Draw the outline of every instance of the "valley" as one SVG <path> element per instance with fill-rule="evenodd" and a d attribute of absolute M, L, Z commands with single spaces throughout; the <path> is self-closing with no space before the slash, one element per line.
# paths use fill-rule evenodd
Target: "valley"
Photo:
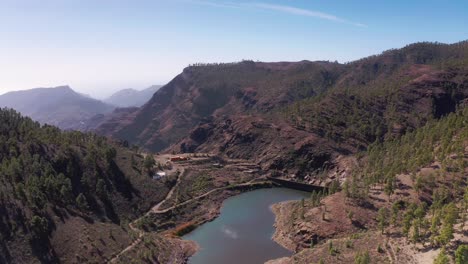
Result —
<path fill-rule="evenodd" d="M 117 92 L 102 101 L 81 93 L 77 92 L 68 86 L 63 86 L 47 88 L 38 88 L 26 90 L 8 92 L 0 95 L 0 107 L 13 109 L 28 117 L 42 124 L 46 124 L 56 126 L 64 130 L 91 131 L 95 129 L 104 121 L 109 122 L 114 116 L 119 115 L 124 112 L 131 112 L 146 103 L 162 85 L 154 85 L 143 90 L 125 89 Z"/>
<path fill-rule="evenodd" d="M 440 259 L 455 260 L 467 252 L 468 181 L 468 41 L 453 44 L 417 43 L 345 64 L 323 61 L 278 62 L 274 63 L 243 61 L 236 63 L 191 65 L 159 90 L 140 107 L 125 108 L 91 118 L 94 129 L 90 132 L 67 130 L 36 122 L 11 109 L 0 109 L 0 139 L 0 197 L 1 225 L 0 263 L 188 263 L 216 255 L 217 261 L 224 257 L 216 248 L 228 244 L 230 259 L 243 247 L 243 262 L 292 263 L 431 263 Z M 247 243 L 232 241 L 233 229 L 223 236 L 215 231 L 229 224 L 243 226 L 241 234 L 247 234 L 274 254 L 256 254 Z M 310 187 L 308 194 L 277 188 L 281 184 L 291 187 Z"/>
<path fill-rule="evenodd" d="M 130 228 L 138 234 L 138 238 L 109 261 L 113 263 L 125 263 L 131 260 L 126 257 L 126 253 L 138 247 L 143 241 L 144 237 L 155 232 L 170 237 L 179 236 L 191 229 L 213 219 L 218 216 L 223 200 L 230 196 L 238 194 L 243 191 L 264 187 L 272 187 L 271 183 L 252 174 L 251 168 L 257 166 L 244 160 L 229 160 L 225 161 L 216 156 L 205 153 L 198 153 L 187 155 L 180 155 L 162 154 L 154 157 L 157 164 L 164 164 L 166 175 L 177 174 L 177 182 L 163 200 L 154 206 L 140 218 L 129 224 Z M 195 251 L 197 246 L 188 242 L 178 241 L 189 248 L 192 255 Z M 180 212 L 184 212 L 184 216 L 176 215 Z M 155 255 L 151 257 L 159 260 L 159 256 Z M 179 161 L 171 162 L 174 158 Z"/>
<path fill-rule="evenodd" d="M 260 189 L 244 193 L 225 200 L 219 216 L 214 221 L 204 224 L 188 234 L 182 237 L 186 240 L 190 240 L 195 241 L 199 245 L 199 249 L 196 254 L 189 259 L 188 263 L 217 263 L 221 262 L 226 263 L 262 263 L 275 258 L 290 256 L 293 252 L 281 246 L 271 239 L 274 229 L 273 224 L 274 220 L 274 216 L 270 209 L 271 205 L 280 201 L 295 200 L 299 200 L 302 198 L 308 198 L 308 193 L 284 188 L 269 188 L 267 189 Z"/>
<path fill-rule="evenodd" d="M 202 166 L 185 170 L 173 196 L 161 205 L 162 214 L 149 214 L 141 220 L 144 230 L 170 235 L 182 235 L 218 215 L 223 200 L 241 191 L 226 186 L 266 180 L 270 177 L 327 187 L 327 192 L 313 192 L 308 199 L 273 206 L 276 218 L 274 241 L 296 253 L 289 257 L 270 261 L 274 263 L 382 263 L 418 263 L 419 259 L 454 258 L 466 237 L 463 229 L 457 228 L 447 238 L 442 229 L 465 224 L 466 218 L 465 198 L 467 174 L 466 167 L 466 119 L 467 77 L 466 66 L 467 45 L 463 42 L 452 45 L 419 43 L 344 65 L 325 62 L 270 63 L 245 61 L 233 64 L 191 66 L 158 91 L 156 96 L 138 111 L 120 116 L 124 122 L 111 122 L 97 129 L 98 133 L 128 140 L 149 150 L 189 156 L 199 152 L 228 161 L 237 160 L 252 164 L 242 172 L 231 170 L 229 164 L 221 168 Z M 435 161 L 439 169 L 424 181 L 421 171 Z M 443 220 L 440 214 L 456 206 L 456 220 Z M 422 192 L 421 182 L 428 182 L 429 186 Z M 448 196 L 447 188 L 459 190 Z"/>
<path fill-rule="evenodd" d="M 468 264 L 468 26 L 468 0 L 430 1 L 193 0 L 120 1 L 0 0 L 0 228 L 0 264 L 383 264 Z"/>

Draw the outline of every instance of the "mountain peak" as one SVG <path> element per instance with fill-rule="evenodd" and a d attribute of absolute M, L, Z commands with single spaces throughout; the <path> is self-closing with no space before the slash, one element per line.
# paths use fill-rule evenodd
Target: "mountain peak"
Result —
<path fill-rule="evenodd" d="M 138 90 L 131 88 L 123 89 L 116 92 L 106 99 L 104 101 L 110 104 L 120 107 L 137 107 L 141 106 L 147 102 L 152 96 L 162 85 L 154 85 L 142 90 Z"/>
<path fill-rule="evenodd" d="M 60 86 L 52 87 L 52 89 L 59 89 L 68 90 L 72 90 L 73 92 L 73 89 L 68 85 L 62 85 Z"/>
<path fill-rule="evenodd" d="M 37 88 L 28 90 L 16 91 L 10 92 L 0 96 L 0 107 L 5 107 L 12 108 L 25 115 L 39 122 L 57 126 L 63 129 L 82 129 L 82 125 L 85 121 L 98 114 L 108 113 L 113 110 L 113 107 L 98 100 L 90 98 L 75 91 L 69 85 L 65 85 L 49 88 Z"/>

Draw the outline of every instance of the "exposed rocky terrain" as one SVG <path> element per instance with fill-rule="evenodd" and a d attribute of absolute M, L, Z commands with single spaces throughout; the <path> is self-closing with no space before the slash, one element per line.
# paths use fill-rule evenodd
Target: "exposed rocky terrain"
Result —
<path fill-rule="evenodd" d="M 289 258 L 278 259 L 273 263 L 315 263 L 321 260 L 327 263 L 352 263 L 364 252 L 372 263 L 432 263 L 438 255 L 459 256 L 456 250 L 467 243 L 468 190 L 466 184 L 468 177 L 468 135 L 467 131 L 468 113 L 464 107 L 463 112 L 442 119 L 406 135 L 408 139 L 386 144 L 379 150 L 371 149 L 355 169 L 354 175 L 345 181 L 340 192 L 318 198 L 312 194 L 311 199 L 303 202 L 290 202 L 278 204 L 273 207 L 276 217 L 277 230 L 274 238 L 278 243 L 298 253 Z M 386 176 L 378 175 L 387 170 Z M 385 165 L 376 165 L 380 160 Z M 381 154 L 371 154 L 374 150 Z M 384 177 L 380 181 L 374 178 Z M 386 159 L 391 160 L 387 165 Z"/>
<path fill-rule="evenodd" d="M 258 162 L 263 168 L 301 179 L 316 180 L 319 171 L 334 169 L 338 163 L 337 158 L 362 151 L 371 143 L 397 137 L 422 125 L 427 121 L 454 111 L 456 107 L 467 95 L 468 73 L 466 62 L 468 45 L 465 41 L 452 45 L 425 43 L 419 43 L 347 64 L 302 61 L 298 62 L 265 63 L 248 61 L 231 64 L 198 65 L 189 67 L 156 93 L 150 101 L 137 111 L 124 114 L 100 125 L 96 132 L 138 144 L 151 151 L 195 152 L 200 151 L 222 154 L 228 157 L 249 159 Z"/>
<path fill-rule="evenodd" d="M 415 263 L 440 256 L 455 259 L 458 247 L 466 242 L 465 224 L 467 204 L 467 148 L 468 42 L 452 44 L 419 43 L 347 64 L 308 61 L 269 63 L 247 61 L 229 64 L 194 65 L 187 68 L 140 107 L 116 109 L 112 114 L 94 116 L 86 129 L 97 127 L 96 131 L 113 139 L 77 132 L 63 132 L 52 126 L 42 126 L 9 110 L 1 110 L 1 182 L 0 189 L 1 229 L 0 262 L 15 263 L 78 263 L 127 262 L 184 263 L 197 246 L 177 238 L 218 215 L 222 200 L 249 189 L 272 186 L 267 176 L 280 177 L 329 187 L 327 192 L 315 193 L 308 199 L 275 205 L 273 209 L 277 216 L 275 241 L 296 252 L 292 257 L 272 261 L 272 263 L 370 263 Z M 155 177 L 155 171 L 164 171 L 168 174 L 161 178 Z"/>
<path fill-rule="evenodd" d="M 225 158 L 245 159 L 256 164 L 270 176 L 287 178 L 344 190 L 327 197 L 320 196 L 307 201 L 277 205 L 274 210 L 278 214 L 276 239 L 281 244 L 297 252 L 291 259 L 276 260 L 280 263 L 341 262 L 345 263 L 373 261 L 395 263 L 416 263 L 420 260 L 433 260 L 436 256 L 453 258 L 460 240 L 444 238 L 444 226 L 453 224 L 453 220 L 441 220 L 430 232 L 422 222 L 437 221 L 426 211 L 429 205 L 435 212 L 449 212 L 454 208 L 464 208 L 463 195 L 466 184 L 466 161 L 451 161 L 447 157 L 466 145 L 465 113 L 463 109 L 468 93 L 468 46 L 466 41 L 452 45 L 419 43 L 343 65 L 329 62 L 265 63 L 246 61 L 233 64 L 197 65 L 189 67 L 162 89 L 143 107 L 129 114 L 121 115 L 125 122 L 105 122 L 98 128 L 98 132 L 142 146 L 148 150 L 181 153 L 209 152 Z M 442 202 L 437 194 L 453 183 L 445 180 L 423 180 L 436 189 L 420 190 L 415 178 L 424 167 L 436 161 L 444 163 L 444 172 L 449 171 L 458 191 Z M 190 219 L 205 219 L 207 213 L 198 214 L 184 204 L 176 215 L 170 212 L 163 218 L 153 216 L 147 225 L 164 226 L 166 222 L 182 224 L 184 229 L 193 225 Z M 381 207 L 413 217 L 408 220 L 397 217 L 387 234 L 377 231 L 384 224 L 387 231 L 388 223 L 381 223 Z M 424 215 L 413 216 L 418 207 L 424 208 Z M 370 248 L 374 237 L 382 247 Z M 402 222 L 409 226 L 407 231 L 400 229 Z M 463 222 L 463 213 L 456 218 L 457 223 Z M 462 229 L 453 235 L 465 237 Z M 442 245 L 452 245 L 443 251 L 439 250 Z M 400 200 L 400 207 L 393 209 Z"/>

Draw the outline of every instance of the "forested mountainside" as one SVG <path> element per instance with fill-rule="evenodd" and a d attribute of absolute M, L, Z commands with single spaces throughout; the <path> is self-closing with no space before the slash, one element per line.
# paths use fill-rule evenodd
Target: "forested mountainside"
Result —
<path fill-rule="evenodd" d="M 456 258 L 459 246 L 464 240 L 463 225 L 466 220 L 467 165 L 468 41 L 454 44 L 419 43 L 347 64 L 324 62 L 266 63 L 247 61 L 230 64 L 193 65 L 155 93 L 151 100 L 140 108 L 117 109 L 111 115 L 94 117 L 93 124 L 100 124 L 96 131 L 115 139 L 42 125 L 9 109 L 0 109 L 0 262 L 13 263 L 100 263 L 112 260 L 124 262 L 129 259 L 166 262 L 184 262 L 187 256 L 180 240 L 172 240 L 179 232 L 214 217 L 223 199 L 250 186 L 254 180 L 266 176 L 280 176 L 293 180 L 329 186 L 329 195 L 314 192 L 309 199 L 276 205 L 278 241 L 298 253 L 283 263 L 317 263 L 324 259 L 329 263 L 340 261 L 362 263 L 391 260 L 395 263 L 411 263 L 411 255 L 442 248 L 440 258 Z M 137 145 L 152 151 L 202 152 L 203 160 L 193 154 L 193 160 L 178 168 L 187 171 L 183 175 L 174 164 L 175 174 L 153 181 L 147 170 L 155 164 L 128 144 Z M 239 164 L 215 169 L 210 165 L 219 161 Z M 407 242 L 412 242 L 423 250 L 412 252 Z M 161 160 L 170 155 L 159 155 Z M 179 198 L 186 201 L 178 205 Z"/>
<path fill-rule="evenodd" d="M 328 197 L 314 192 L 306 201 L 275 205 L 274 210 L 277 215 L 277 227 L 280 231 L 275 236 L 280 243 L 288 245 L 298 253 L 289 258 L 276 262 L 281 264 L 298 263 L 413 263 L 468 263 L 468 253 L 466 227 L 468 212 L 468 108 L 462 105 L 458 110 L 437 120 L 432 120 L 423 126 L 398 138 L 381 143 L 377 142 L 373 143 L 368 150 L 357 155 L 358 163 L 353 167 L 352 174 L 344 181 L 340 192 L 334 193 L 332 188 Z"/>
<path fill-rule="evenodd" d="M 449 45 L 437 43 L 418 43 L 346 64 L 326 62 L 267 63 L 247 61 L 230 64 L 191 65 L 168 84 L 159 90 L 151 100 L 140 109 L 103 124 L 97 129 L 99 133 L 127 140 L 153 151 L 167 149 L 178 152 L 204 151 L 224 154 L 230 157 L 248 158 L 259 162 L 263 168 L 294 174 L 302 179 L 317 171 L 334 167 L 339 157 L 364 150 L 372 143 L 396 138 L 423 125 L 429 120 L 437 119 L 454 111 L 459 103 L 466 99 L 468 92 L 468 41 Z"/>
<path fill-rule="evenodd" d="M 63 86 L 52 88 L 39 88 L 21 91 L 10 92 L 0 96 L 0 107 L 5 107 L 12 108 L 26 116 L 30 117 L 34 120 L 44 124 L 54 125 L 62 129 L 73 130 L 85 130 L 87 121 L 94 116 L 100 114 L 105 114 L 111 112 L 115 107 L 110 105 L 83 95 L 76 92 L 67 86 Z"/>
<path fill-rule="evenodd" d="M 0 109 L 0 263 L 32 263 L 37 262 L 50 263 L 67 262 L 65 263 L 103 262 L 130 243 L 132 235 L 127 226 L 128 222 L 146 211 L 154 204 L 164 198 L 173 183 L 170 177 L 163 181 L 153 181 L 144 168 L 143 157 L 134 151 L 100 136 L 78 132 L 63 132 L 56 127 L 40 124 L 9 109 Z"/>

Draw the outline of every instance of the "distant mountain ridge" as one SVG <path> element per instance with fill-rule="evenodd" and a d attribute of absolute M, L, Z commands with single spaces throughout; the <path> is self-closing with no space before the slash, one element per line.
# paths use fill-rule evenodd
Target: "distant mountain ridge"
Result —
<path fill-rule="evenodd" d="M 68 86 L 61 86 L 52 88 L 38 88 L 27 90 L 9 92 L 0 96 L 0 107 L 8 107 L 16 110 L 22 114 L 30 117 L 34 120 L 44 124 L 50 124 L 66 130 L 83 130 L 88 119 L 98 114 L 103 114 L 110 113 L 115 107 L 98 100 L 85 96 L 74 91 Z"/>
<path fill-rule="evenodd" d="M 142 90 L 138 90 L 130 88 L 131 89 L 124 89 L 116 92 L 109 97 L 105 99 L 104 98 L 104 102 L 120 107 L 139 107 L 141 106 L 151 99 L 152 95 L 163 86 L 161 85 L 154 85 Z"/>

